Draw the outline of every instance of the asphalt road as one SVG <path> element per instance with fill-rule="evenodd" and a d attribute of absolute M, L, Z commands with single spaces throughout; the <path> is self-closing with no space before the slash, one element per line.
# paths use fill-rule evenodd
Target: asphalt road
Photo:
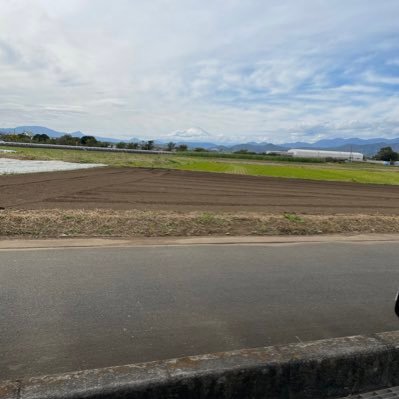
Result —
<path fill-rule="evenodd" d="M 226 246 L 159 246 L 147 247 L 0 251 L 0 379 L 62 372 L 234 349 L 399 329 L 399 322 L 393 314 L 394 296 L 399 283 L 399 243 L 347 243 Z"/>

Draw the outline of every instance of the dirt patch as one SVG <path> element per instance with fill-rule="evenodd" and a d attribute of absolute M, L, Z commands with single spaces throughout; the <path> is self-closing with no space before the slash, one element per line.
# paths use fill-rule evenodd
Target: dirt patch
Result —
<path fill-rule="evenodd" d="M 152 237 L 175 236 L 236 235 L 305 235 L 343 233 L 399 233 L 399 216 L 367 215 L 336 215 L 332 216 L 318 215 L 297 215 L 287 217 L 287 214 L 268 214 L 246 213 L 242 214 L 197 212 L 182 213 L 159 211 L 110 211 L 105 213 L 101 210 L 2 210 L 0 214 L 0 237 L 52 238 L 59 237 Z"/>
<path fill-rule="evenodd" d="M 15 174 L 21 174 L 32 173 L 45 172 L 58 171 L 73 170 L 91 168 L 97 167 L 106 166 L 101 164 L 81 163 L 75 163 L 59 161 L 33 160 L 24 160 L 9 158 L 4 158 L 0 157 L 0 175 Z M 6 149 L 1 151 L 7 151 Z"/>
<path fill-rule="evenodd" d="M 162 210 L 176 212 L 202 211 L 207 212 L 256 212 L 278 214 L 287 213 L 331 215 L 338 214 L 372 214 L 399 215 L 399 186 L 375 185 L 248 176 L 224 174 L 154 169 L 128 168 L 95 168 L 97 169 L 24 175 L 0 176 L 0 207 L 8 209 L 83 209 L 87 210 L 102 209 L 113 210 Z"/>

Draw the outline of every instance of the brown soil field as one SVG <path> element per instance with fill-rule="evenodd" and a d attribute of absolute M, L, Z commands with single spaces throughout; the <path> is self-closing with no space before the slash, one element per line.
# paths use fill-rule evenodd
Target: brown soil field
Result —
<path fill-rule="evenodd" d="M 290 213 L 330 215 L 335 214 L 370 214 L 399 215 L 399 186 L 393 186 L 287 179 L 169 170 L 131 168 L 98 168 L 94 169 L 61 172 L 0 176 L 0 207 L 4 209 L 69 209 L 158 210 L 179 212 L 196 211 L 235 212 Z"/>

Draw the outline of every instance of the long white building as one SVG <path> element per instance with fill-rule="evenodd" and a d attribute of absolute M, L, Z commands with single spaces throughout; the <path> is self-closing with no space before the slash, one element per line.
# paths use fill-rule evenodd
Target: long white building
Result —
<path fill-rule="evenodd" d="M 362 161 L 364 157 L 362 153 L 356 152 L 350 152 L 332 151 L 324 150 L 302 149 L 290 149 L 287 153 L 294 157 L 313 158 L 317 158 L 321 159 L 330 158 L 339 160 L 343 160 Z"/>

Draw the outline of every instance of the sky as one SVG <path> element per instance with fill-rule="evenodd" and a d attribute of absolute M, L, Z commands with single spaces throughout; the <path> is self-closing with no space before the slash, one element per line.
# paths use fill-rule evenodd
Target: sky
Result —
<path fill-rule="evenodd" d="M 0 0 L 0 127 L 13 127 L 23 125 L 41 125 L 61 131 L 82 131 L 89 134 L 126 139 L 130 137 L 196 141 L 228 142 L 267 141 L 277 143 L 297 141 L 313 142 L 322 138 L 347 137 L 399 137 L 399 0 L 391 0 L 56 0 Z"/>

